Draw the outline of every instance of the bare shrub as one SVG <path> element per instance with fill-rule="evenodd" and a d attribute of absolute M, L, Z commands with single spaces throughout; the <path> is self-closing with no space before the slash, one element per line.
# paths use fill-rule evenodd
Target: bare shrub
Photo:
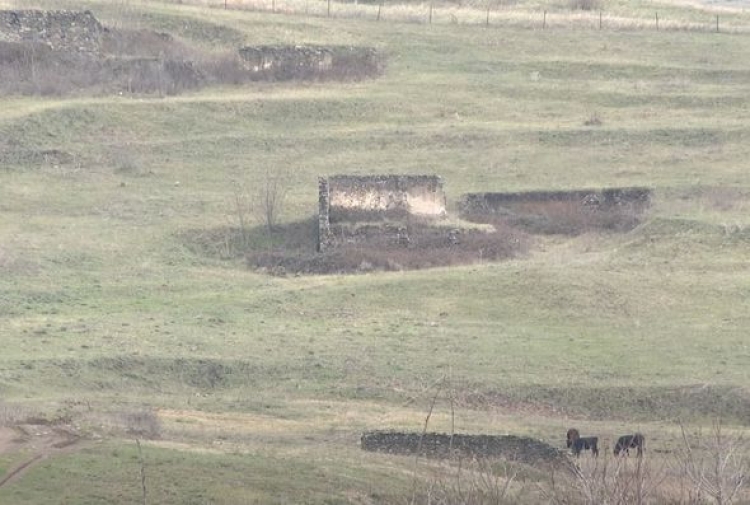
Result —
<path fill-rule="evenodd" d="M 720 421 L 715 421 L 709 436 L 689 436 L 681 425 L 683 447 L 677 452 L 678 471 L 693 485 L 693 496 L 704 496 L 717 505 L 728 505 L 736 503 L 747 480 L 747 473 L 750 468 L 747 453 L 750 445 L 742 435 L 730 435 L 725 432 Z"/>
<path fill-rule="evenodd" d="M 45 44 L 30 42 L 19 43 L 9 42 L 0 42 L 0 94 L 42 95 L 46 96 L 68 94 L 79 88 L 93 87 L 100 76 L 98 66 L 93 58 L 84 54 L 54 52 Z"/>
<path fill-rule="evenodd" d="M 171 59 L 190 59 L 195 56 L 196 50 L 166 33 L 156 32 L 150 30 L 114 29 L 108 31 L 102 41 L 102 51 L 107 54 L 122 57 L 131 57 Z"/>
<path fill-rule="evenodd" d="M 603 120 L 598 112 L 594 111 L 589 116 L 584 122 L 585 127 L 586 126 L 600 126 L 603 124 Z"/>
<path fill-rule="evenodd" d="M 235 52 L 222 52 L 210 55 L 205 55 L 198 61 L 198 65 L 207 77 L 212 83 L 221 84 L 240 85 L 248 82 L 252 80 L 251 75 L 244 67 L 240 58 Z"/>
<path fill-rule="evenodd" d="M 283 210 L 284 201 L 286 194 L 288 177 L 284 171 L 277 171 L 273 173 L 267 169 L 263 178 L 257 187 L 255 205 L 255 210 L 259 217 L 266 227 L 269 233 L 275 229 L 279 217 Z"/>
<path fill-rule="evenodd" d="M 158 93 L 162 95 L 174 95 L 185 91 L 199 88 L 206 80 L 202 72 L 191 61 L 175 60 L 162 60 L 150 58 L 140 58 L 138 59 L 117 60 L 107 61 L 108 72 L 113 79 L 112 83 L 124 92 L 133 93 Z"/>
<path fill-rule="evenodd" d="M 162 428 L 161 422 L 157 414 L 152 409 L 142 409 L 130 411 L 122 411 L 115 414 L 114 417 L 116 424 L 123 428 L 130 435 L 150 439 L 156 439 L 160 437 Z"/>
<path fill-rule="evenodd" d="M 601 4 L 600 0 L 569 0 L 569 8 L 572 10 L 579 10 L 588 11 L 597 10 L 601 9 Z"/>
<path fill-rule="evenodd" d="M 415 505 L 423 504 L 436 505 L 500 505 L 517 503 L 524 489 L 514 490 L 513 486 L 518 475 L 518 467 L 506 462 L 494 462 L 484 459 L 473 459 L 466 462 L 459 460 L 458 465 L 446 468 L 440 467 L 433 472 L 433 476 L 418 491 L 411 503 Z"/>
<path fill-rule="evenodd" d="M 30 418 L 38 415 L 24 406 L 6 402 L 0 399 L 0 426 L 9 427 L 20 424 Z"/>
<path fill-rule="evenodd" d="M 604 504 L 623 505 L 642 505 L 668 502 L 668 498 L 662 494 L 661 487 L 667 476 L 665 467 L 655 468 L 646 457 L 632 458 L 621 457 L 615 458 L 605 454 L 605 457 L 580 459 L 574 467 L 572 473 L 553 474 L 548 482 L 541 485 L 541 492 L 548 502 L 555 505 L 600 505 Z"/>
<path fill-rule="evenodd" d="M 142 174 L 142 168 L 140 163 L 127 146 L 122 146 L 111 150 L 110 157 L 114 172 L 123 175 L 138 175 Z"/>

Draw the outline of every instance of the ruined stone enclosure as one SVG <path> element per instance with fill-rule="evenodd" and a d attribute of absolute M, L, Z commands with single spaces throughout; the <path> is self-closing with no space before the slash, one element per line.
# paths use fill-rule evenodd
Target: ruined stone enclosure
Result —
<path fill-rule="evenodd" d="M 552 234 L 576 234 L 588 231 L 605 230 L 621 232 L 630 230 L 640 223 L 643 215 L 651 205 L 652 191 L 646 188 L 616 188 L 561 191 L 539 191 L 512 193 L 469 193 L 462 196 L 458 204 L 460 215 L 467 220 L 482 223 L 504 223 L 531 233 Z"/>
<path fill-rule="evenodd" d="M 89 53 L 94 53 L 99 51 L 105 29 L 90 11 L 50 11 L 28 10 L 0 10 L 0 41 L 20 43 L 24 42 L 44 44 L 55 50 L 62 50 Z"/>
<path fill-rule="evenodd" d="M 383 72 L 384 58 L 372 47 L 338 46 L 299 45 L 295 46 L 252 46 L 240 48 L 239 53 L 245 69 L 257 80 L 293 80 L 328 79 L 353 80 L 376 76 Z"/>
<path fill-rule="evenodd" d="M 489 435 L 449 434 L 431 433 L 408 433 L 388 431 L 372 431 L 361 434 L 361 448 L 367 451 L 401 455 L 416 455 L 439 459 L 457 456 L 475 458 L 500 458 L 533 466 L 549 467 L 547 466 L 568 467 L 571 463 L 564 452 L 540 440 L 512 435 L 497 436 Z"/>
<path fill-rule="evenodd" d="M 446 216 L 446 200 L 443 188 L 443 181 L 439 176 L 427 175 L 414 175 L 354 176 L 340 175 L 319 179 L 319 234 L 318 250 L 321 251 L 364 238 L 357 228 L 360 224 L 391 222 L 386 226 L 370 226 L 370 232 L 380 229 L 385 235 L 394 234 L 395 243 L 408 241 L 405 224 L 412 217 L 430 221 Z"/>
<path fill-rule="evenodd" d="M 226 42 L 225 47 L 209 49 L 166 33 L 137 28 L 103 26 L 90 11 L 0 10 L 0 96 L 8 94 L 35 95 L 56 95 L 116 93 L 172 95 L 213 85 L 241 85 L 261 81 L 353 81 L 380 76 L 384 67 L 384 58 L 378 51 L 369 47 L 307 45 L 238 47 L 243 35 L 233 29 L 198 20 L 185 20 L 185 27 L 195 24 L 201 30 L 208 27 L 220 33 Z"/>

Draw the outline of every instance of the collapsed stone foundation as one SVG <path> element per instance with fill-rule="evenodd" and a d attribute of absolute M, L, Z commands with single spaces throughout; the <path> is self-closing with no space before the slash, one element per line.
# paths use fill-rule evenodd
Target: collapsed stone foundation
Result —
<path fill-rule="evenodd" d="M 42 43 L 55 50 L 62 50 L 89 53 L 95 53 L 100 51 L 103 36 L 107 30 L 99 22 L 90 11 L 51 11 L 29 10 L 0 10 L 0 41 L 7 42 L 21 42 Z"/>
<path fill-rule="evenodd" d="M 627 207 L 636 212 L 642 212 L 650 205 L 652 191 L 646 188 L 609 188 L 607 189 L 589 189 L 565 191 L 538 191 L 511 193 L 490 192 L 480 193 L 467 193 L 460 198 L 459 209 L 462 214 L 504 214 L 510 211 L 522 211 L 531 207 L 537 211 L 543 210 L 545 206 L 553 206 L 561 202 L 573 204 L 582 208 L 601 210 L 608 210 Z"/>
<path fill-rule="evenodd" d="M 382 72 L 383 60 L 375 49 L 370 47 L 298 45 L 296 46 L 256 46 L 239 48 L 239 54 L 245 68 L 258 79 L 271 80 L 284 80 L 322 78 L 361 78 L 375 76 Z"/>
<path fill-rule="evenodd" d="M 568 464 L 569 460 L 564 452 L 540 440 L 512 435 L 499 436 L 456 434 L 452 435 L 435 433 L 407 433 L 388 431 L 372 431 L 361 434 L 361 449 L 368 451 L 402 455 L 415 455 L 419 452 L 421 456 L 436 458 L 447 458 L 457 454 L 464 457 L 499 458 L 536 466 Z"/>
<path fill-rule="evenodd" d="M 641 222 L 641 217 L 651 204 L 651 190 L 644 188 L 610 188 L 604 189 L 561 191 L 542 191 L 515 193 L 469 193 L 462 196 L 458 204 L 459 211 L 462 218 L 479 223 L 503 223 L 532 233 L 553 234 L 569 234 L 573 235 L 594 230 L 605 230 L 623 232 L 631 230 Z"/>

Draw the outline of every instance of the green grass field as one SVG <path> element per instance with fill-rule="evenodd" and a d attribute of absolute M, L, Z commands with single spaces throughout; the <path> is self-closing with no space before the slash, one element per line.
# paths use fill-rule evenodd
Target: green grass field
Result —
<path fill-rule="evenodd" d="M 173 97 L 100 95 L 51 98 L 3 96 L 0 103 L 0 405 L 18 405 L 51 418 L 68 412 L 90 436 L 79 450 L 51 456 L 0 490 L 0 503 L 141 503 L 138 455 L 131 437 L 107 425 L 111 415 L 148 408 L 158 411 L 162 438 L 143 443 L 150 504 L 304 503 L 407 503 L 415 459 L 364 453 L 358 447 L 360 432 L 371 429 L 421 430 L 438 381 L 447 376 L 456 399 L 455 426 L 458 432 L 531 435 L 564 446 L 564 431 L 573 424 L 608 439 L 639 428 L 650 437 L 650 447 L 667 450 L 679 439 L 678 420 L 700 428 L 720 417 L 736 433 L 750 427 L 750 67 L 749 35 L 706 33 L 432 25 L 283 15 L 143 1 L 36 1 L 40 7 L 90 8 L 103 22 L 169 31 L 205 48 L 230 48 L 238 44 L 303 43 L 372 45 L 388 55 L 384 77 L 355 83 L 268 83 L 209 89 Z M 240 261 L 200 252 L 194 238 L 236 225 L 232 204 L 234 187 L 260 184 L 267 170 L 285 175 L 289 188 L 281 219 L 288 223 L 309 219 L 317 210 L 317 176 L 329 174 L 434 173 L 443 176 L 450 203 L 467 191 L 515 191 L 640 185 L 655 188 L 654 205 L 644 223 L 627 234 L 588 233 L 575 237 L 535 237 L 529 255 L 506 262 L 410 272 L 278 278 L 251 271 Z M 451 430 L 450 404 L 444 391 L 429 422 L 431 431 Z M 0 472 L 12 467 L 14 455 L 0 455 Z M 63 164 L 44 158 L 51 151 L 67 153 Z M 671 3 L 669 8 L 692 15 L 693 8 Z M 598 127 L 583 124 L 594 115 L 602 120 Z M 18 7 L 21 2 L 0 1 L 0 7 Z"/>

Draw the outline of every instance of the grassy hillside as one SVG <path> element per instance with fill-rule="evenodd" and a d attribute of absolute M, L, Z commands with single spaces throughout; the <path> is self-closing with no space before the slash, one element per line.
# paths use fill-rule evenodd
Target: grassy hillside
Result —
<path fill-rule="evenodd" d="M 750 37 L 740 34 L 523 28 L 432 25 L 281 15 L 156 2 L 36 2 L 41 6 L 86 7 L 106 23 L 167 31 L 206 48 L 231 48 L 238 44 L 301 43 L 374 45 L 388 56 L 384 77 L 355 83 L 260 83 L 168 96 L 0 97 L 0 409 L 23 408 L 51 419 L 69 414 L 90 434 L 107 433 L 104 441 L 87 441 L 83 450 L 53 456 L 0 490 L 0 503 L 101 503 L 132 503 L 140 499 L 138 456 L 117 416 L 145 408 L 158 410 L 161 438 L 145 447 L 153 503 L 379 503 L 409 497 L 413 459 L 361 453 L 357 446 L 362 429 L 421 429 L 438 380 L 449 376 L 456 400 L 456 430 L 477 433 L 516 433 L 542 437 L 559 446 L 568 425 L 579 425 L 608 439 L 640 427 L 664 451 L 676 443 L 678 418 L 702 427 L 719 415 L 735 430 L 746 430 L 750 416 L 750 267 L 750 174 Z M 450 202 L 467 192 L 643 185 L 655 188 L 654 205 L 645 223 L 626 234 L 586 233 L 576 237 L 536 236 L 528 256 L 506 262 L 410 272 L 279 278 L 252 271 L 239 259 L 223 259 L 221 237 L 236 223 L 235 188 L 260 185 L 267 173 L 282 174 L 289 187 L 281 221 L 300 222 L 316 213 L 318 175 L 345 173 L 435 173 L 444 177 Z M 443 395 L 432 418 L 431 430 L 450 431 L 450 405 Z"/>

